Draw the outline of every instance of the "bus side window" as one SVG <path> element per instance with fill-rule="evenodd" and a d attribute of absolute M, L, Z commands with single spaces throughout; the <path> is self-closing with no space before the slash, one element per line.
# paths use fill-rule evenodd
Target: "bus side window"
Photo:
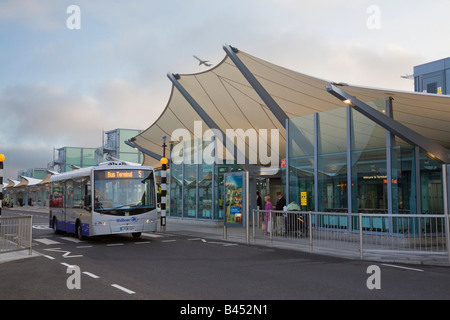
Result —
<path fill-rule="evenodd" d="M 86 184 L 84 187 L 84 205 L 86 210 L 91 211 L 92 207 L 91 206 L 91 186 L 90 184 Z"/>

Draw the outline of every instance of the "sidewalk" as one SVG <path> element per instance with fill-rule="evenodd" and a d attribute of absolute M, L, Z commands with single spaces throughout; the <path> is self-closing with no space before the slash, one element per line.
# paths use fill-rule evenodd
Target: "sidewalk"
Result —
<path fill-rule="evenodd" d="M 272 243 L 267 239 L 252 239 L 251 234 L 247 243 L 247 233 L 245 228 L 239 227 L 226 227 L 226 234 L 224 230 L 223 222 L 175 218 L 167 217 L 166 231 L 162 231 L 158 224 L 157 233 L 179 234 L 195 238 L 201 238 L 213 240 L 252 245 L 265 246 L 275 248 L 299 251 L 315 254 L 332 256 L 356 260 L 360 260 L 360 250 L 340 248 L 333 248 L 331 242 L 329 246 L 320 246 L 314 245 L 311 252 L 308 245 L 285 240 L 280 237 L 274 237 Z M 365 250 L 363 260 L 380 262 L 385 263 L 398 263 L 431 265 L 444 266 L 450 266 L 448 255 L 440 253 L 408 252 L 401 252 L 386 250 L 385 251 L 379 250 L 373 251 Z M 6 253 L 0 255 L 0 264 L 6 259 L 10 260 L 16 258 L 24 258 L 24 252 Z M 30 215 L 34 212 L 48 212 L 48 208 L 40 207 L 25 207 L 15 208 L 11 210 L 30 211 Z"/>
<path fill-rule="evenodd" d="M 215 222 L 174 218 L 167 218 L 166 232 L 171 233 L 182 234 L 187 236 L 211 239 L 216 240 L 247 244 L 246 229 L 241 227 L 227 227 L 225 239 L 224 232 L 223 222 Z M 414 252 L 400 252 L 385 250 L 386 251 L 378 250 L 374 251 L 364 250 L 363 260 L 380 262 L 385 263 L 394 263 L 417 264 L 443 266 L 450 266 L 449 259 L 447 254 Z M 353 250 L 342 248 L 324 247 L 313 246 L 312 251 L 310 251 L 309 245 L 286 241 L 282 238 L 274 237 L 272 245 L 268 239 L 254 239 L 250 236 L 248 244 L 283 249 L 305 252 L 315 254 L 332 256 L 356 260 L 360 260 L 360 254 L 359 250 Z M 161 232 L 160 227 L 157 232 Z"/>

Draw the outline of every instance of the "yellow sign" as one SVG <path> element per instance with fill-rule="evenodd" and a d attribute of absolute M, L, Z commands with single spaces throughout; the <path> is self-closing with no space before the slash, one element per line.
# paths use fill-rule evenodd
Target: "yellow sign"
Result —
<path fill-rule="evenodd" d="M 307 206 L 307 192 L 301 192 L 301 206 Z"/>

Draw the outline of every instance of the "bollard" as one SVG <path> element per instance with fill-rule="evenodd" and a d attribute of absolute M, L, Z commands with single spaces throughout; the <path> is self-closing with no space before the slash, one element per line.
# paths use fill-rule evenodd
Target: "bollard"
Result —
<path fill-rule="evenodd" d="M 160 216 L 161 222 L 161 227 L 162 231 L 166 231 L 166 212 L 167 184 L 167 166 L 168 160 L 165 156 L 166 140 L 166 136 L 163 136 L 163 156 L 160 161 L 162 165 L 161 176 L 161 218 Z"/>

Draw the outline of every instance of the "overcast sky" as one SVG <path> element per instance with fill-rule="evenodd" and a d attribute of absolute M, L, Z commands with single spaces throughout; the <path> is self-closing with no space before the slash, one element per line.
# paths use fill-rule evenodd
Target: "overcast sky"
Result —
<path fill-rule="evenodd" d="M 54 147 L 72 146 L 99 147 L 102 143 L 102 131 L 118 128 L 146 129 L 156 120 L 169 99 L 171 84 L 165 75 L 169 72 L 184 74 L 205 71 L 205 66 L 199 66 L 192 54 L 217 64 L 226 55 L 221 46 L 226 43 L 260 58 L 297 71 L 329 80 L 359 85 L 413 91 L 413 81 L 400 78 L 401 74 L 413 74 L 413 66 L 450 56 L 449 25 L 450 0 L 411 1 L 359 0 L 332 1 L 328 0 L 167 0 L 163 1 L 143 0 L 0 0 L 0 153 L 5 154 L 5 178 L 16 179 L 18 170 L 45 166 L 52 161 Z M 76 5 L 80 11 L 67 10 L 72 5 Z"/>

